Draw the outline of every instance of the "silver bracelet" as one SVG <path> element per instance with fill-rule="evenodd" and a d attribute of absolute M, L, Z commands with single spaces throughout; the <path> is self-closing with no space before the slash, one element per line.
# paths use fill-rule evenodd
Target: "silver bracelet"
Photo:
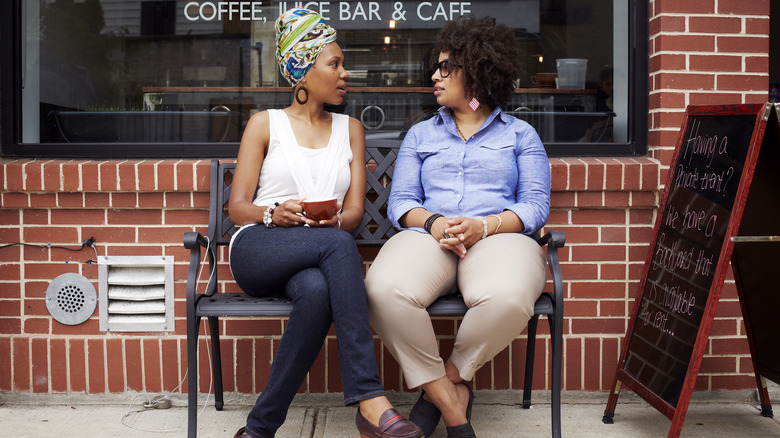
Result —
<path fill-rule="evenodd" d="M 486 217 L 495 217 L 497 218 L 499 222 L 493 234 L 493 235 L 497 234 L 502 224 L 502 219 L 499 215 L 495 214 L 493 214 Z"/>
<path fill-rule="evenodd" d="M 485 217 L 479 216 L 475 218 L 479 220 L 482 222 L 483 228 L 483 232 L 482 239 L 486 238 L 488 235 L 488 223 Z"/>

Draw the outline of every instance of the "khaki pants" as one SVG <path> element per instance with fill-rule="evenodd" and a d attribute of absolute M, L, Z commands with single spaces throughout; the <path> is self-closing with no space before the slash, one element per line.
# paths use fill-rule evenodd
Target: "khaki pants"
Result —
<path fill-rule="evenodd" d="M 438 242 L 428 234 L 405 229 L 384 244 L 368 272 L 366 279 L 371 324 L 402 368 L 407 385 L 412 388 L 445 376 L 444 363 L 440 355 L 431 320 L 425 309 L 439 297 L 453 292 L 457 285 L 469 308 L 458 331 L 451 359 L 464 380 L 471 380 L 478 369 L 509 345 L 524 329 L 533 313 L 535 301 L 544 289 L 547 271 L 545 253 L 534 240 L 524 235 L 507 233 L 487 237 L 469 248 L 466 257 L 462 260 L 450 251 L 441 249 Z"/>

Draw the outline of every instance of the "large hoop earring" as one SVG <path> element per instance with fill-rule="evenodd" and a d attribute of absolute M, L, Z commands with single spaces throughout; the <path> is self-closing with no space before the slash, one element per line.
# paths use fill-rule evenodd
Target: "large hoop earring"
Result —
<path fill-rule="evenodd" d="M 295 90 L 295 99 L 300 105 L 304 105 L 307 103 L 309 96 L 308 90 L 303 86 L 300 87 Z M 305 97 L 303 100 L 300 99 L 299 94 L 303 90 Z"/>

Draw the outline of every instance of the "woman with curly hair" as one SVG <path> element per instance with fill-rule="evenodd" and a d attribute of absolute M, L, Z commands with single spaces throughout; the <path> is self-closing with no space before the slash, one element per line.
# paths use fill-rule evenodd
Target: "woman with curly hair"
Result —
<path fill-rule="evenodd" d="M 407 386 L 423 389 L 409 416 L 429 437 L 443 418 L 448 437 L 475 437 L 470 421 L 473 392 L 465 382 L 472 380 L 477 370 L 510 344 L 526 326 L 546 281 L 546 260 L 542 249 L 529 235 L 543 227 L 549 214 L 550 174 L 548 158 L 539 137 L 530 125 L 501 111 L 514 92 L 513 80 L 519 76 L 521 57 L 512 30 L 490 18 L 469 18 L 447 23 L 438 36 L 433 55 L 434 96 L 442 107 L 434 117 L 411 128 L 399 150 L 388 208 L 389 217 L 400 231 L 383 246 L 366 276 L 370 316 L 374 328 L 402 368 Z M 459 327 L 452 352 L 446 362 L 440 355 L 427 307 L 441 296 L 452 293 L 458 286 L 469 309 Z"/>

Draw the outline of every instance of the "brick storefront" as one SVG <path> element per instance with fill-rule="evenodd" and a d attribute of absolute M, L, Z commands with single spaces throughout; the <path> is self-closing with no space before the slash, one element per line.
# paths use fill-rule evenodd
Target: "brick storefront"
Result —
<path fill-rule="evenodd" d="M 100 332 L 97 312 L 84 324 L 67 327 L 50 318 L 43 297 L 50 280 L 66 271 L 80 273 L 97 285 L 98 271 L 91 248 L 75 253 L 63 250 L 13 246 L 0 249 L 0 391 L 47 393 L 107 393 L 172 390 L 185 375 L 186 361 L 184 288 L 189 255 L 181 244 L 184 231 L 205 231 L 208 220 L 208 159 L 198 160 L 60 160 L 2 159 L 0 167 L 3 190 L 0 200 L 0 241 L 70 246 L 94 236 L 99 255 L 169 255 L 175 257 L 176 332 L 146 334 Z M 546 228 L 566 231 L 568 243 L 561 255 L 567 302 L 564 326 L 564 390 L 606 391 L 611 384 L 645 261 L 660 196 L 687 104 L 763 103 L 767 99 L 769 60 L 769 1 L 716 0 L 676 1 L 650 1 L 648 157 L 629 158 L 552 158 L 552 211 Z M 755 383 L 733 278 L 725 285 L 696 388 L 706 390 L 751 388 Z M 262 392 L 273 353 L 286 321 L 278 319 L 228 319 L 222 323 L 225 391 Z M 521 388 L 525 338 L 520 337 L 475 377 L 477 389 Z M 315 393 L 341 391 L 334 333 L 330 336 L 302 391 Z M 377 340 L 381 370 L 387 389 L 403 390 L 399 367 Z M 451 346 L 458 319 L 440 318 L 435 322 L 443 346 Z M 548 370 L 549 339 L 544 322 L 537 348 L 537 367 Z M 201 345 L 201 392 L 209 391 L 205 336 Z M 536 372 L 535 388 L 548 389 L 550 376 Z M 374 255 L 368 251 L 364 255 L 368 264 Z M 220 278 L 231 278 L 227 268 Z"/>

